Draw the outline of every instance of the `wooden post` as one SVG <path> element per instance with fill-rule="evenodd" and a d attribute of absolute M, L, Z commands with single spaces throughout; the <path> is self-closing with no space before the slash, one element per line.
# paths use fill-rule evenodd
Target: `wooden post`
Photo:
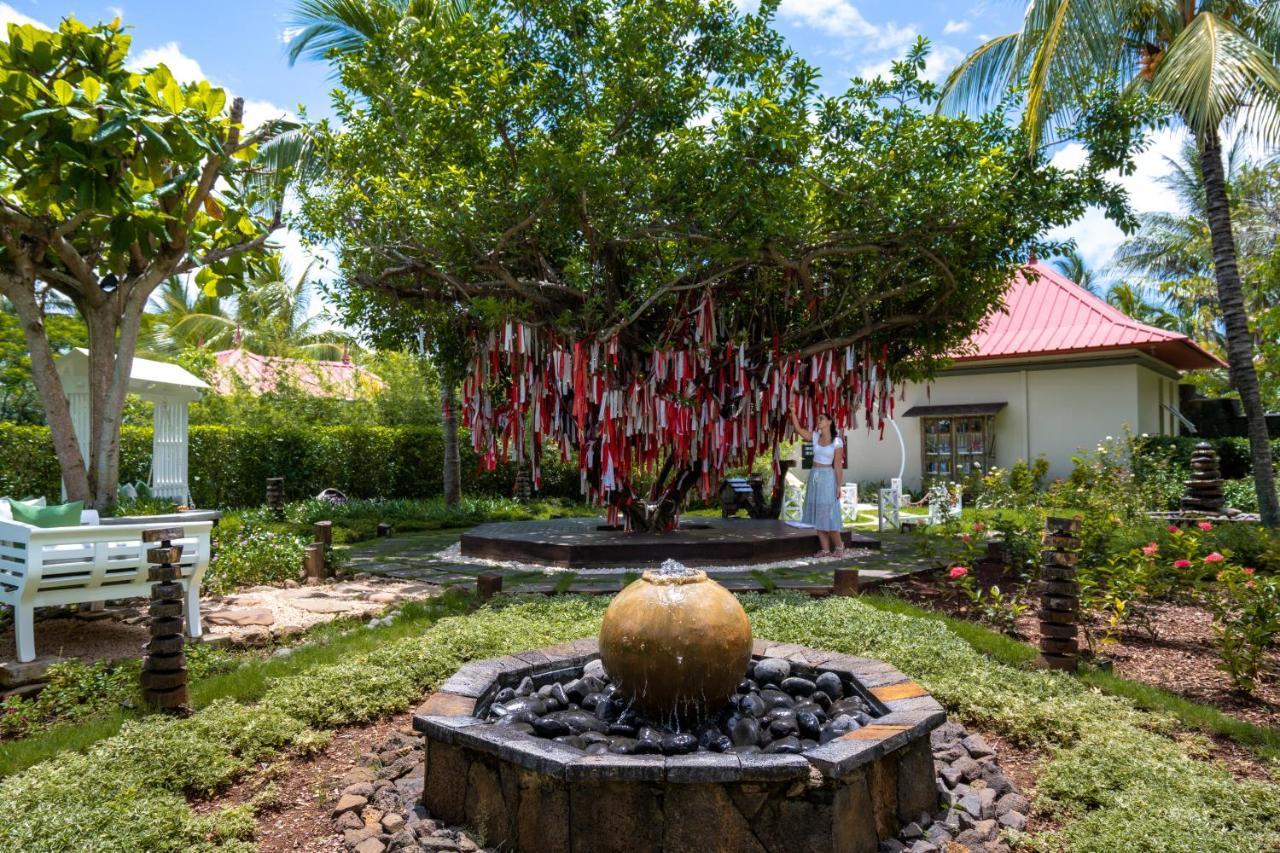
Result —
<path fill-rule="evenodd" d="M 477 576 L 477 598 L 482 602 L 490 600 L 497 594 L 501 592 L 503 584 L 503 576 L 495 573 L 484 573 Z"/>
<path fill-rule="evenodd" d="M 333 522 L 328 520 L 316 522 L 313 527 L 314 533 L 314 541 L 326 547 L 332 547 L 332 530 Z"/>
<path fill-rule="evenodd" d="M 391 536 L 392 530 L 392 525 L 386 522 L 382 522 L 377 525 L 376 532 L 376 536 L 382 538 Z"/>
<path fill-rule="evenodd" d="M 149 548 L 145 554 L 150 566 L 148 579 L 153 582 L 149 618 L 150 640 L 147 644 L 141 675 L 141 683 L 144 700 L 150 705 L 170 712 L 185 712 L 188 700 L 183 631 L 184 592 L 179 580 L 182 548 L 172 546 L 171 541 L 185 536 L 183 528 L 165 528 L 143 531 L 142 538 L 143 543 L 159 543 L 158 547 Z"/>
<path fill-rule="evenodd" d="M 1079 616 L 1079 585 L 1076 581 L 1077 550 L 1082 546 L 1078 536 L 1082 525 L 1081 518 L 1062 518 L 1048 517 L 1045 522 L 1041 573 L 1043 585 L 1041 600 L 1041 608 L 1038 612 L 1041 633 L 1039 663 L 1042 667 L 1073 672 L 1077 668 Z"/>
<path fill-rule="evenodd" d="M 839 596 L 856 596 L 859 588 L 859 572 L 857 568 L 836 568 L 834 572 L 834 578 L 832 594 Z"/>
<path fill-rule="evenodd" d="M 303 564 L 305 578 L 321 580 L 327 577 L 324 555 L 324 546 L 319 543 L 313 543 L 306 546 Z"/>
<path fill-rule="evenodd" d="M 267 479 L 266 494 L 267 505 L 277 520 L 284 520 L 284 504 L 283 477 L 272 477 Z"/>

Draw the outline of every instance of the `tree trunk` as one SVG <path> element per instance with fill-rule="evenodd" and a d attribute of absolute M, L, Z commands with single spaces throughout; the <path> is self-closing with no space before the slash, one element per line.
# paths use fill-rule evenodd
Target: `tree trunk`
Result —
<path fill-rule="evenodd" d="M 454 506 L 460 501 L 461 495 L 460 468 L 460 455 L 458 439 L 458 426 L 457 415 L 458 403 L 453 383 L 442 378 L 441 394 L 442 406 L 442 421 L 444 445 L 443 476 L 443 492 L 446 506 Z"/>
<path fill-rule="evenodd" d="M 1223 318 L 1231 384 L 1240 395 L 1247 420 L 1253 473 L 1262 523 L 1270 527 L 1280 526 L 1280 506 L 1277 497 L 1270 441 L 1254 362 L 1253 345 L 1238 267 L 1220 139 L 1215 130 L 1198 136 L 1200 165 L 1206 193 L 1207 217 L 1211 233 L 1218 298 Z"/>
<path fill-rule="evenodd" d="M 20 320 L 32 363 L 33 380 L 40 395 L 69 500 L 91 501 L 85 456 L 75 434 L 68 401 L 55 365 L 53 353 L 46 334 L 42 315 L 34 295 L 34 290 L 19 286 L 10 290 L 7 294 Z"/>
<path fill-rule="evenodd" d="M 687 465 L 680 468 L 671 484 L 646 500 L 636 496 L 628 481 L 621 489 L 611 494 L 610 501 L 629 519 L 631 530 L 659 533 L 674 529 L 677 517 L 684 505 L 687 492 L 698 482 L 697 465 Z M 669 457 L 663 466 L 662 477 L 663 481 L 673 466 Z"/>

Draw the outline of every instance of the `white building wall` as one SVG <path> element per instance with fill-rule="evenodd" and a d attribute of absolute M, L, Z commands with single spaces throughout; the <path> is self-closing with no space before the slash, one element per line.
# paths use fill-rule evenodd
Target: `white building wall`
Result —
<path fill-rule="evenodd" d="M 904 486 L 919 490 L 922 472 L 920 419 L 901 415 L 914 406 L 990 403 L 1007 403 L 994 420 L 995 464 L 1004 469 L 1021 460 L 1031 460 L 1043 455 L 1050 463 L 1050 478 L 1067 477 L 1073 466 L 1072 458 L 1081 449 L 1091 449 L 1108 436 L 1121 437 L 1127 425 L 1133 432 L 1161 433 L 1161 423 L 1170 423 L 1159 403 L 1176 401 L 1176 382 L 1139 363 L 1057 366 L 1053 362 L 996 371 L 948 373 L 938 377 L 927 391 L 925 385 L 907 385 L 895 407 L 906 453 Z M 883 438 L 862 428 L 846 434 L 850 467 L 846 479 L 856 482 L 887 480 L 897 475 L 902 453 L 892 429 L 887 427 Z"/>

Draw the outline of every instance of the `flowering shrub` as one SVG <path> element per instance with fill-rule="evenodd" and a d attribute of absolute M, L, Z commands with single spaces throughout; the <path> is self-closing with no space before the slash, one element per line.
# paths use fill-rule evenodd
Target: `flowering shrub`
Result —
<path fill-rule="evenodd" d="M 1015 633 L 1017 619 L 1028 607 L 1014 595 L 1005 595 L 995 583 L 987 588 L 978 585 L 968 565 L 957 563 L 948 568 L 947 576 L 955 591 L 969 600 L 971 606 L 979 618 L 1005 633 Z M 963 544 L 966 562 L 973 563 L 985 543 L 985 537 L 978 536 L 987 529 L 983 522 L 977 521 L 958 536 Z"/>
<path fill-rule="evenodd" d="M 307 542 L 304 537 L 262 528 L 247 527 L 232 534 L 219 537 L 213 558 L 204 578 L 204 587 L 211 593 L 223 593 L 240 586 L 279 583 L 299 576 Z"/>
<path fill-rule="evenodd" d="M 1263 668 L 1267 648 L 1280 634 L 1280 584 L 1275 577 L 1260 576 L 1253 568 L 1228 564 L 1216 574 L 1216 581 L 1207 597 L 1207 603 L 1213 613 L 1216 642 L 1221 662 L 1218 667 L 1230 676 L 1233 686 L 1242 691 L 1252 691 Z M 1222 562 L 1222 554 L 1210 554 L 1221 558 L 1217 562 Z"/>

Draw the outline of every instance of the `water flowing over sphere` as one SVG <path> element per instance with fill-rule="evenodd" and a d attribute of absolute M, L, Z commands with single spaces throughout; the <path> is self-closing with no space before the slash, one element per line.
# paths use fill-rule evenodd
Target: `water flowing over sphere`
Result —
<path fill-rule="evenodd" d="M 643 712 L 663 717 L 694 717 L 716 712 L 736 691 L 751 657 L 752 637 L 748 617 L 734 595 L 700 570 L 689 569 L 670 559 L 657 570 L 651 570 L 625 588 L 608 607 L 603 618 L 599 644 L 603 665 L 623 693 Z"/>

